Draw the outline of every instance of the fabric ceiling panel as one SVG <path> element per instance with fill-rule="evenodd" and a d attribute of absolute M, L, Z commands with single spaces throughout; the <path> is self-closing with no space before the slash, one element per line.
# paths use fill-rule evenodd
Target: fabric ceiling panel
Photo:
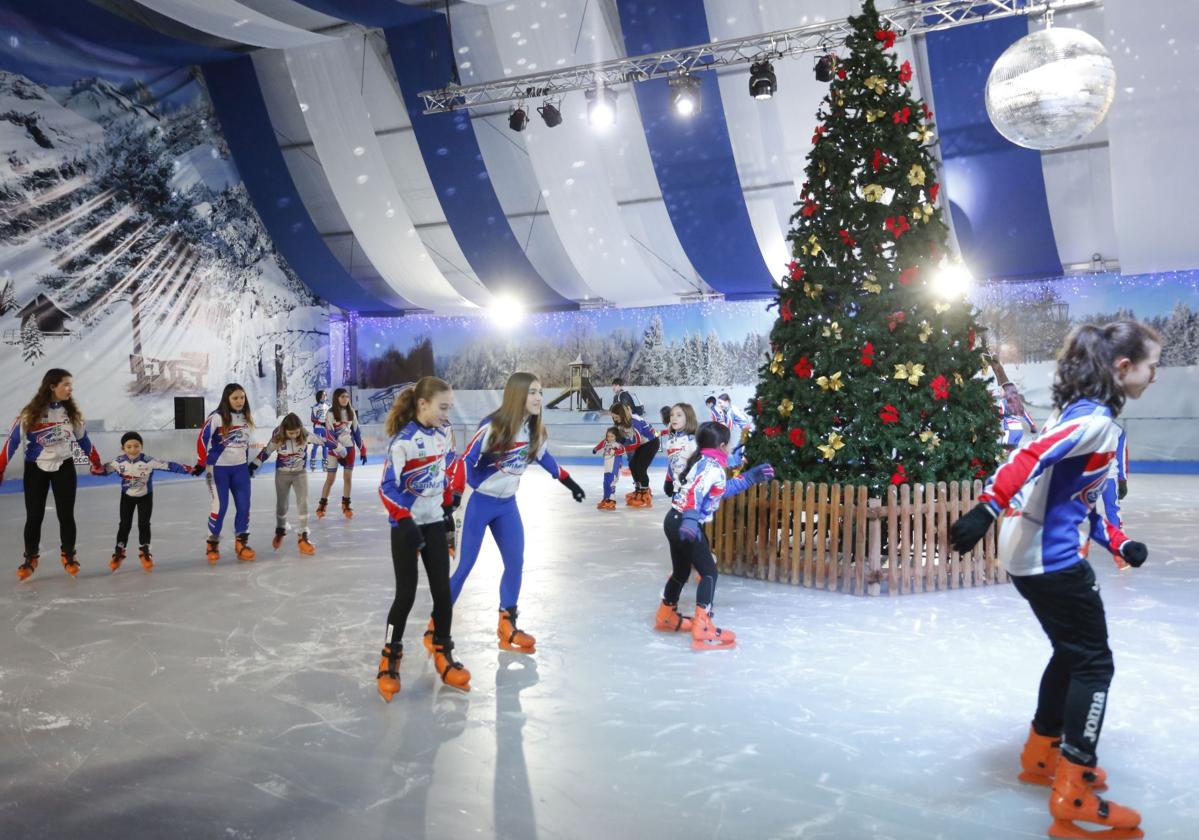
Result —
<path fill-rule="evenodd" d="M 677 234 L 695 268 L 709 285 L 729 298 L 762 297 L 773 295 L 773 279 L 764 261 L 748 215 L 727 130 L 718 82 L 712 72 L 697 73 L 703 108 L 689 119 L 677 118 L 671 106 L 671 90 L 664 79 L 634 85 L 659 184 Z M 644 0 L 617 0 L 627 53 L 637 55 L 664 49 L 710 42 L 702 0 L 678 0 L 665 8 Z"/>
<path fill-rule="evenodd" d="M 204 77 L 224 136 L 255 207 L 276 246 L 302 281 L 317 295 L 346 310 L 371 311 L 404 308 L 407 304 L 391 295 L 381 299 L 374 297 L 350 278 L 334 258 L 314 227 L 294 186 L 277 145 L 266 141 L 273 136 L 268 114 L 262 98 L 251 59 L 247 57 L 204 66 Z"/>
<path fill-rule="evenodd" d="M 1188 269 L 1199 266 L 1199 238 L 1190 230 L 1195 214 L 1190 162 L 1199 132 L 1199 114 L 1194 106 L 1199 99 L 1199 64 L 1194 34 L 1199 28 L 1199 4 L 1149 0 L 1108 0 L 1103 8 L 1110 35 L 1106 40 L 1117 72 L 1117 94 L 1108 119 L 1113 194 L 1121 270 L 1125 275 Z"/>
<path fill-rule="evenodd" d="M 944 168 L 944 184 L 953 220 L 954 230 L 963 255 L 976 277 L 995 277 L 1060 274 L 1061 267 L 1048 208 L 1040 152 L 1012 145 L 995 130 L 985 109 L 985 82 L 992 66 L 1005 49 L 1027 33 L 1027 21 L 1020 16 L 928 34 L 927 41 L 930 69 L 937 108 L 935 116 Z"/>
<path fill-rule="evenodd" d="M 424 308 L 440 313 L 474 310 L 474 306 L 456 292 L 437 269 L 421 242 L 395 187 L 363 101 L 358 93 L 360 81 L 341 42 L 286 50 L 287 63 L 315 149 L 338 201 L 367 257 L 397 294 Z"/>
<path fill-rule="evenodd" d="M 292 26 L 312 31 L 330 28 L 340 25 L 344 21 L 308 8 L 296 0 L 238 0 L 241 4 L 269 17 Z"/>
<path fill-rule="evenodd" d="M 412 23 L 426 18 L 431 12 L 415 5 L 407 5 L 399 0 L 297 0 L 304 5 L 327 16 L 368 26 L 382 28 Z"/>
<path fill-rule="evenodd" d="M 139 4 L 194 28 L 229 40 L 252 46 L 271 48 L 284 48 L 301 46 L 324 41 L 326 37 L 290 25 L 258 12 L 234 0 L 204 0 L 203 5 L 190 0 L 136 0 Z"/>

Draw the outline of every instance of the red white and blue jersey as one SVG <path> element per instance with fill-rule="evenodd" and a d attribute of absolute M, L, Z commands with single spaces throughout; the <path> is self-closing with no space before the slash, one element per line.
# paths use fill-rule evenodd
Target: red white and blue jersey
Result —
<path fill-rule="evenodd" d="M 310 418 L 313 427 L 316 434 L 323 435 L 327 415 L 330 408 L 330 404 L 326 402 L 317 402 L 311 407 Z M 325 442 L 325 440 L 319 442 L 322 446 Z"/>
<path fill-rule="evenodd" d="M 723 413 L 723 421 L 730 431 L 730 439 L 733 446 L 737 446 L 740 442 L 743 433 L 747 430 L 752 433 L 755 428 L 753 421 L 746 412 L 736 406 L 730 405 Z"/>
<path fill-rule="evenodd" d="M 1114 553 L 1111 545 L 1114 535 L 1123 531 L 1123 523 L 1119 499 L 1118 482 L 1127 480 L 1127 458 L 1126 433 L 1121 430 L 1117 447 L 1116 465 L 1115 475 L 1109 477 L 1097 502 L 1095 509 L 1089 514 L 1090 528 L 1090 538 Z"/>
<path fill-rule="evenodd" d="M 328 443 L 341 446 L 348 450 L 356 446 L 364 458 L 366 454 L 361 431 L 355 415 L 352 419 L 338 419 L 331 409 L 325 418 L 324 435 Z"/>
<path fill-rule="evenodd" d="M 728 425 L 727 416 L 717 402 L 717 404 L 709 406 L 710 420 L 717 423 Z"/>
<path fill-rule="evenodd" d="M 388 446 L 379 493 L 393 528 L 401 519 L 410 518 L 418 525 L 432 524 L 443 519 L 443 505 L 451 504 L 453 493 L 450 471 L 456 457 L 451 427 L 427 428 L 413 419 L 394 436 Z"/>
<path fill-rule="evenodd" d="M 190 468 L 178 463 L 154 458 L 144 453 L 133 459 L 123 453 L 114 460 L 104 465 L 105 474 L 117 473 L 122 479 L 122 495 L 134 498 L 144 497 L 152 493 L 152 479 L 154 470 L 164 470 L 181 474 L 191 474 Z"/>
<path fill-rule="evenodd" d="M 308 445 L 325 446 L 328 442 L 324 437 L 305 431 L 301 437 L 294 439 L 281 432 L 277 427 L 272 433 L 271 439 L 256 457 L 260 464 L 265 463 L 273 452 L 277 452 L 276 471 L 283 473 L 297 473 L 304 472 L 306 467 L 306 453 Z M 347 451 L 338 445 L 333 451 L 337 457 L 344 457 Z M 277 445 L 276 439 L 282 434 L 284 441 Z"/>
<path fill-rule="evenodd" d="M 631 453 L 640 446 L 657 438 L 657 433 L 651 424 L 638 415 L 632 415 L 631 426 L 619 426 L 623 436 L 621 442 L 625 447 L 627 453 Z"/>
<path fill-rule="evenodd" d="M 568 476 L 543 445 L 539 447 L 531 444 L 528 423 L 524 426 L 504 452 L 488 451 L 491 437 L 491 417 L 486 417 L 469 443 L 462 458 L 465 468 L 465 480 L 474 490 L 498 498 L 508 498 L 516 494 L 522 476 L 530 463 L 537 461 L 556 481 Z"/>
<path fill-rule="evenodd" d="M 251 429 L 244 413 L 235 411 L 231 413 L 229 426 L 224 426 L 219 411 L 214 411 L 208 417 L 197 438 L 197 452 L 200 463 L 209 466 L 236 466 L 248 463 L 250 459 Z"/>
<path fill-rule="evenodd" d="M 686 464 L 687 460 L 697 447 L 694 435 L 689 434 L 684 431 L 668 431 L 662 439 L 668 463 L 669 474 L 673 481 L 677 482 Z"/>
<path fill-rule="evenodd" d="M 622 444 L 617 441 L 608 441 L 606 438 L 593 447 L 593 452 L 603 454 L 605 472 L 611 473 L 620 469 L 623 460 L 622 456 L 626 453 L 626 449 Z"/>
<path fill-rule="evenodd" d="M 1018 413 L 1013 412 L 1008 408 L 1006 397 L 1000 400 L 998 410 L 1000 414 L 1003 433 L 1001 443 L 1008 446 L 1017 446 L 1022 442 L 1026 423 L 1029 431 L 1035 434 L 1037 430 L 1035 422 L 1025 407 Z"/>
<path fill-rule="evenodd" d="M 739 494 L 750 486 L 750 482 L 743 477 L 726 478 L 727 456 L 724 452 L 714 449 L 705 449 L 690 471 L 685 484 L 677 490 L 672 500 L 672 507 L 688 519 L 693 519 L 701 524 L 711 521 L 722 500 Z"/>
<path fill-rule="evenodd" d="M 1109 480 L 1116 475 L 1120 430 L 1109 407 L 1085 398 L 1069 405 L 1056 417 L 1049 420 L 1039 436 L 1014 451 L 988 482 L 980 499 L 996 512 L 1011 511 L 1001 524 L 998 551 L 1008 573 L 1017 576 L 1039 574 L 1061 570 L 1082 561 L 1089 529 L 1082 530 Z M 1113 521 L 1105 527 L 1109 546 L 1116 552 L 1128 538 Z"/>
<path fill-rule="evenodd" d="M 73 444 L 77 443 L 95 467 L 101 466 L 100 457 L 88 437 L 85 424 L 71 424 L 64 405 L 55 402 L 50 404 L 41 418 L 24 431 L 25 451 L 25 462 L 35 464 L 40 469 L 47 472 L 57 471 L 63 462 L 73 459 Z M 14 423 L 0 453 L 0 479 L 22 440 L 21 420 L 19 416 Z"/>

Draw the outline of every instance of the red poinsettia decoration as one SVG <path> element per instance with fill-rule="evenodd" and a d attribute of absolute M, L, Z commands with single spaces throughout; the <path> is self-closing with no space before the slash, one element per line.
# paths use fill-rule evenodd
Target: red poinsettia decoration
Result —
<path fill-rule="evenodd" d="M 891 30 L 879 30 L 874 33 L 875 38 L 882 43 L 882 49 L 891 49 L 894 45 L 896 41 L 896 33 Z"/>
<path fill-rule="evenodd" d="M 899 485 L 908 481 L 908 477 L 904 465 L 898 464 L 891 478 L 891 485 Z"/>
<path fill-rule="evenodd" d="M 785 322 L 790 322 L 794 317 L 790 298 L 786 298 L 780 308 L 780 315 Z"/>
<path fill-rule="evenodd" d="M 801 214 L 806 217 L 810 217 L 816 213 L 819 208 L 819 204 L 811 200 L 806 200 L 801 209 Z"/>
<path fill-rule="evenodd" d="M 802 280 L 804 273 L 803 269 L 795 260 L 789 262 L 788 266 L 790 278 L 794 281 Z"/>
<path fill-rule="evenodd" d="M 874 347 L 872 342 L 867 342 L 861 352 L 860 363 L 864 366 L 871 367 L 874 362 Z"/>
<path fill-rule="evenodd" d="M 763 432 L 767 438 L 774 438 L 781 434 L 781 427 L 777 426 L 763 428 Z"/>
<path fill-rule="evenodd" d="M 899 310 L 888 316 L 888 326 L 890 331 L 894 332 L 897 326 L 905 321 L 905 311 Z"/>
<path fill-rule="evenodd" d="M 887 403 L 879 413 L 880 420 L 885 424 L 895 424 L 899 422 L 899 413 L 895 406 Z"/>
<path fill-rule="evenodd" d="M 976 467 L 974 475 L 975 478 L 984 478 L 988 476 L 989 472 L 982 464 L 981 460 L 977 458 L 972 458 L 969 466 Z"/>
<path fill-rule="evenodd" d="M 896 124 L 908 124 L 911 112 L 909 107 L 905 106 L 900 110 L 896 111 L 893 115 L 893 122 Z"/>
<path fill-rule="evenodd" d="M 792 444 L 797 448 L 805 445 L 806 441 L 806 436 L 805 431 L 801 428 L 793 428 L 789 434 L 789 438 Z"/>
<path fill-rule="evenodd" d="M 897 241 L 906 232 L 911 228 L 904 214 L 894 217 L 887 217 L 885 221 L 885 226 L 892 234 Z"/>
<path fill-rule="evenodd" d="M 839 67 L 836 72 L 837 77 L 843 80 L 847 78 L 847 72 L 844 67 Z"/>
<path fill-rule="evenodd" d="M 798 378 L 811 378 L 813 371 L 813 369 L 807 357 L 803 357 L 793 366 L 793 370 Z"/>
<path fill-rule="evenodd" d="M 913 74 L 911 66 L 909 61 L 905 60 L 900 67 L 898 77 L 899 82 L 907 84 L 911 79 Z"/>
<path fill-rule="evenodd" d="M 872 167 L 873 171 L 877 172 L 884 166 L 890 163 L 891 159 L 880 150 L 876 148 L 874 151 L 872 161 Z"/>
<path fill-rule="evenodd" d="M 919 270 L 919 266 L 911 266 L 900 272 L 898 279 L 902 285 L 910 285 L 917 277 Z"/>
<path fill-rule="evenodd" d="M 924 119 L 931 122 L 934 116 L 933 112 L 928 108 L 927 103 L 922 103 L 921 106 L 923 111 Z"/>
<path fill-rule="evenodd" d="M 934 183 L 928 190 L 929 197 L 930 203 L 934 203 L 937 201 L 937 197 L 939 193 L 939 183 Z"/>
<path fill-rule="evenodd" d="M 848 247 L 853 247 L 857 245 L 856 239 L 853 238 L 846 229 L 842 229 L 838 231 L 842 242 Z"/>
<path fill-rule="evenodd" d="M 812 139 L 812 143 L 816 144 L 827 131 L 827 126 L 823 125 L 818 125 L 815 130 Z"/>
<path fill-rule="evenodd" d="M 947 400 L 949 393 L 949 385 L 944 375 L 940 374 L 930 382 L 930 386 L 933 390 L 934 400 Z"/>

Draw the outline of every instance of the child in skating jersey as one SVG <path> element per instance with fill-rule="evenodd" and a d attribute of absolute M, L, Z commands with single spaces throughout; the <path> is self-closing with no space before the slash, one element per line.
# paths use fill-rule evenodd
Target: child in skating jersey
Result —
<path fill-rule="evenodd" d="M 625 448 L 619 441 L 620 429 L 614 426 L 607 429 L 604 440 L 600 441 L 593 449 L 593 454 L 602 452 L 604 460 L 603 498 L 597 505 L 597 510 L 615 510 L 617 506 L 615 502 L 611 497 L 615 489 L 623 463 Z"/>
<path fill-rule="evenodd" d="M 521 478 L 530 463 L 536 462 L 570 491 L 577 503 L 585 499 L 584 491 L 556 462 L 546 447 L 547 435 L 541 417 L 543 393 L 540 381 L 531 373 L 517 372 L 509 377 L 504 390 L 501 406 L 481 423 L 460 460 L 465 469 L 465 480 L 474 490 L 466 507 L 460 543 L 458 564 L 451 578 L 451 595 L 455 602 L 477 558 L 485 531 L 490 529 L 500 551 L 504 569 L 500 583 L 500 603 L 497 633 L 500 648 L 523 653 L 534 653 L 535 638 L 517 628 L 518 604 L 523 571 L 524 529 L 515 498 Z"/>
<path fill-rule="evenodd" d="M 695 436 L 698 429 L 698 422 L 693 407 L 686 403 L 678 403 L 670 408 L 668 427 L 662 439 L 667 459 L 667 474 L 663 489 L 669 499 L 674 497 L 678 483 L 678 479 L 686 465 L 687 461 L 696 448 Z"/>
<path fill-rule="evenodd" d="M 73 444 L 77 443 L 90 460 L 92 474 L 103 474 L 100 456 L 88 437 L 83 416 L 73 399 L 73 379 L 69 371 L 55 367 L 46 372 L 34 397 L 21 411 L 0 451 L 0 483 L 11 458 L 24 438 L 25 458 L 23 477 L 26 517 L 24 532 L 24 555 L 17 571 L 18 580 L 26 580 L 35 572 L 39 560 L 41 528 L 44 519 L 47 496 L 52 490 L 60 529 L 61 561 L 67 573 L 76 576 L 80 567 L 76 557 L 76 528 L 74 513 L 77 477 L 73 460 Z"/>
<path fill-rule="evenodd" d="M 729 393 L 723 393 L 718 397 L 717 405 L 722 417 L 722 421 L 730 430 L 731 450 L 729 458 L 729 469 L 738 469 L 741 465 L 744 449 L 744 444 L 747 438 L 756 429 L 753 421 L 745 411 L 733 405 Z"/>
<path fill-rule="evenodd" d="M 385 424 L 390 438 L 379 493 L 391 525 L 391 554 L 396 581 L 396 593 L 389 611 L 382 658 L 377 675 L 377 689 L 388 703 L 401 688 L 399 672 L 402 649 L 402 634 L 415 599 L 418 556 L 424 565 L 433 602 L 433 613 L 423 641 L 444 684 L 463 691 L 470 691 L 470 673 L 452 655 L 454 645 L 451 636 L 452 608 L 446 523 L 452 519 L 462 487 L 452 488 L 450 476 L 455 459 L 452 431 L 448 424 L 454 396 L 448 383 L 428 375 L 397 395 Z"/>
<path fill-rule="evenodd" d="M 326 477 L 316 512 L 318 519 L 323 519 L 326 514 L 329 494 L 339 465 L 342 469 L 343 480 L 342 513 L 347 520 L 353 517 L 351 502 L 352 473 L 355 465 L 355 446 L 364 466 L 367 462 L 367 454 L 355 412 L 350 403 L 350 397 L 346 388 L 338 388 L 334 392 L 332 405 L 325 419 L 325 437 L 330 447 L 341 447 L 345 453 L 341 458 L 335 455 L 326 458 Z"/>
<path fill-rule="evenodd" d="M 1006 449 L 1010 450 L 1020 445 L 1025 431 L 1024 427 L 1027 422 L 1030 434 L 1037 435 L 1037 426 L 1026 408 L 1022 398 L 1013 383 L 1004 383 L 1003 390 L 1003 397 L 999 408 L 1003 432 L 1002 444 Z"/>
<path fill-rule="evenodd" d="M 705 398 L 705 403 L 709 412 L 709 421 L 721 423 L 727 425 L 727 419 L 724 414 L 719 408 L 716 396 L 709 396 Z"/>
<path fill-rule="evenodd" d="M 691 632 L 693 649 L 708 650 L 729 648 L 735 646 L 735 635 L 732 631 L 715 627 L 711 619 L 717 575 L 717 569 L 702 525 L 711 520 L 722 500 L 737 495 L 753 484 L 771 480 L 775 474 L 770 464 L 759 465 L 734 478 L 726 478 L 728 455 L 731 447 L 728 428 L 721 423 L 707 422 L 699 426 L 696 436 L 696 450 L 689 456 L 679 477 L 680 488 L 676 493 L 664 522 L 664 529 L 671 552 L 672 572 L 665 585 L 655 619 L 655 629 L 670 632 Z M 678 598 L 693 568 L 700 575 L 694 617 L 689 619 L 678 613 Z"/>
<path fill-rule="evenodd" d="M 305 468 L 306 453 L 310 445 L 326 446 L 327 440 L 305 429 L 298 415 L 289 412 L 272 433 L 270 440 L 253 461 L 258 465 L 264 464 L 272 453 L 277 453 L 275 476 L 276 502 L 276 527 L 271 547 L 278 551 L 287 532 L 287 517 L 291 494 L 295 496 L 299 523 L 298 550 L 305 555 L 313 555 L 317 552 L 309 537 L 309 518 L 307 501 L 308 477 Z M 329 450 L 344 457 L 344 448 L 336 446 Z"/>
<path fill-rule="evenodd" d="M 124 434 L 121 439 L 122 455 L 104 465 L 104 473 L 109 474 L 117 473 L 122 479 L 118 529 L 114 551 L 109 566 L 115 573 L 126 556 L 126 544 L 131 531 L 134 511 L 138 516 L 139 559 L 144 569 L 148 572 L 154 567 L 151 549 L 151 519 L 153 507 L 153 471 L 160 470 L 189 475 L 196 473 L 193 468 L 171 461 L 162 460 L 146 455 L 143 450 L 143 440 L 137 432 L 131 431 Z"/>
<path fill-rule="evenodd" d="M 314 471 L 318 468 L 318 460 L 322 468 L 328 456 L 325 438 L 325 421 L 330 405 L 326 400 L 326 391 L 322 389 L 315 393 L 316 402 L 312 407 L 310 413 L 310 421 L 312 425 L 312 432 L 321 441 L 314 444 L 310 443 L 308 449 L 309 453 L 308 468 Z"/>
<path fill-rule="evenodd" d="M 620 442 L 624 445 L 629 458 L 629 464 L 636 488 L 626 496 L 626 505 L 635 508 L 652 508 L 652 493 L 649 488 L 648 468 L 660 448 L 661 442 L 652 425 L 641 417 L 634 415 L 626 405 L 618 404 L 612 407 L 611 414 L 616 425 L 621 429 Z"/>
<path fill-rule="evenodd" d="M 217 409 L 209 415 L 197 438 L 198 468 L 207 468 L 206 479 L 210 495 L 210 510 L 206 555 L 209 564 L 218 563 L 220 534 L 232 494 L 235 511 L 235 552 L 239 560 L 250 561 L 255 559 L 257 553 L 249 546 L 250 480 L 258 464 L 250 464 L 251 437 L 254 425 L 244 388 L 235 382 L 224 387 Z"/>
<path fill-rule="evenodd" d="M 1097 766 L 1097 747 L 1114 668 L 1103 605 L 1094 572 L 1081 551 L 1087 537 L 1085 525 L 1117 462 L 1121 431 L 1114 421 L 1128 399 L 1138 399 L 1153 381 L 1161 350 L 1160 338 L 1150 327 L 1134 321 L 1116 321 L 1103 326 L 1084 325 L 1073 331 L 1060 355 L 1052 391 L 1057 416 L 1046 424 L 1039 436 L 1015 450 L 987 483 L 978 505 L 954 524 L 950 532 L 952 547 L 966 552 L 980 540 L 1001 512 L 1008 511 L 1000 530 L 999 555 L 1017 590 L 1027 601 L 1053 646 L 1053 654 L 1041 680 L 1037 707 L 1021 759 L 1023 781 L 1053 786 L 1048 806 L 1053 819 L 1052 836 L 1140 837 L 1140 815 L 1134 810 L 1099 798 L 1094 791 L 1103 786 L 1107 775 Z M 1136 568 L 1149 556 L 1145 544 L 1130 540 L 1113 521 L 1104 525 L 1108 546 Z M 1084 833 L 1075 821 L 1100 824 L 1112 831 Z"/>

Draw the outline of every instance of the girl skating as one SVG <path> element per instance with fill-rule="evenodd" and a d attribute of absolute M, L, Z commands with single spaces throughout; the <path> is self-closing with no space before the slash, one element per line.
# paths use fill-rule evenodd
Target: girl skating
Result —
<path fill-rule="evenodd" d="M 252 474 L 250 459 L 251 434 L 254 424 L 244 388 L 235 382 L 225 385 L 218 408 L 209 415 L 197 438 L 198 468 L 207 470 L 206 478 L 211 501 L 206 550 L 206 557 L 210 564 L 218 563 L 220 536 L 231 494 L 235 510 L 235 552 L 240 561 L 253 561 L 257 553 L 249 546 L 250 482 Z"/>
<path fill-rule="evenodd" d="M 627 405 L 619 404 L 613 406 L 611 414 L 615 423 L 621 430 L 621 442 L 625 447 L 635 485 L 635 490 L 626 495 L 626 503 L 629 507 L 642 508 L 652 508 L 652 492 L 649 487 L 648 469 L 660 447 L 660 441 L 652 425 L 642 417 L 633 414 Z"/>
<path fill-rule="evenodd" d="M 1049 802 L 1051 837 L 1142 838 L 1138 811 L 1100 798 L 1095 792 L 1104 788 L 1107 775 L 1097 766 L 1097 747 L 1114 670 L 1103 603 L 1093 570 L 1082 554 L 1086 536 L 1081 530 L 1106 482 L 1115 475 L 1120 430 L 1114 421 L 1128 399 L 1138 399 L 1154 380 L 1162 346 L 1155 331 L 1135 321 L 1117 321 L 1102 327 L 1087 325 L 1073 331 L 1059 359 L 1052 392 L 1056 411 L 1037 438 L 1016 449 L 990 479 L 977 506 L 955 523 L 950 532 L 953 549 L 962 552 L 972 549 L 1002 512 L 1012 510 L 1000 526 L 999 555 L 1018 592 L 1026 599 L 1053 646 L 1053 653 L 1041 679 L 1037 706 L 1021 759 L 1021 780 L 1052 786 Z M 1135 568 L 1147 559 L 1147 546 L 1130 540 L 1110 521 L 1106 528 L 1110 548 Z M 1090 833 L 1076 822 L 1096 823 L 1109 830 Z"/>
<path fill-rule="evenodd" d="M 663 487 L 665 493 L 668 498 L 673 498 L 677 489 L 679 477 L 692 453 L 697 449 L 695 436 L 698 430 L 698 422 L 693 407 L 686 403 L 679 403 L 669 408 L 667 429 L 661 439 L 667 458 L 667 473 Z"/>
<path fill-rule="evenodd" d="M 121 437 L 122 454 L 113 461 L 104 465 L 104 472 L 119 474 L 122 480 L 118 530 L 113 554 L 109 565 L 113 572 L 117 571 L 126 556 L 126 544 L 132 528 L 133 514 L 137 513 L 139 545 L 139 561 L 147 573 L 153 569 L 153 559 L 151 551 L 151 519 L 153 508 L 153 471 L 160 470 L 189 475 L 195 474 L 193 468 L 174 462 L 153 458 L 143 452 L 143 440 L 139 433 L 130 431 Z"/>
<path fill-rule="evenodd" d="M 343 491 L 341 510 L 347 520 L 353 517 L 351 502 L 352 473 L 355 465 L 355 446 L 364 466 L 367 461 L 367 454 L 356 415 L 350 404 L 350 397 L 346 388 L 339 388 L 334 391 L 333 402 L 325 418 L 325 437 L 330 452 L 325 459 L 326 478 L 318 504 L 316 514 L 318 519 L 323 519 L 326 514 L 329 494 L 334 483 L 338 466 L 342 467 Z M 342 457 L 331 452 L 335 448 L 339 448 L 345 453 Z"/>
<path fill-rule="evenodd" d="M 305 456 L 309 446 L 326 447 L 328 442 L 324 438 L 306 430 L 297 414 L 288 413 L 274 431 L 268 444 L 261 451 L 255 459 L 258 464 L 265 464 L 272 452 L 277 452 L 275 476 L 276 502 L 276 527 L 271 548 L 279 550 L 287 531 L 287 518 L 291 494 L 295 496 L 299 523 L 298 548 L 301 554 L 313 555 L 317 552 L 309 537 L 309 511 L 307 502 L 308 478 L 305 468 Z M 346 454 L 344 448 L 337 446 L 330 450 L 340 458 Z"/>
<path fill-rule="evenodd" d="M 606 430 L 604 440 L 600 441 L 593 449 L 593 453 L 602 453 L 604 465 L 603 490 L 603 498 L 597 505 L 598 510 L 616 510 L 617 506 L 615 501 L 611 498 L 619 478 L 620 471 L 623 466 L 625 448 L 619 441 L 620 431 L 618 427 L 613 426 Z"/>

